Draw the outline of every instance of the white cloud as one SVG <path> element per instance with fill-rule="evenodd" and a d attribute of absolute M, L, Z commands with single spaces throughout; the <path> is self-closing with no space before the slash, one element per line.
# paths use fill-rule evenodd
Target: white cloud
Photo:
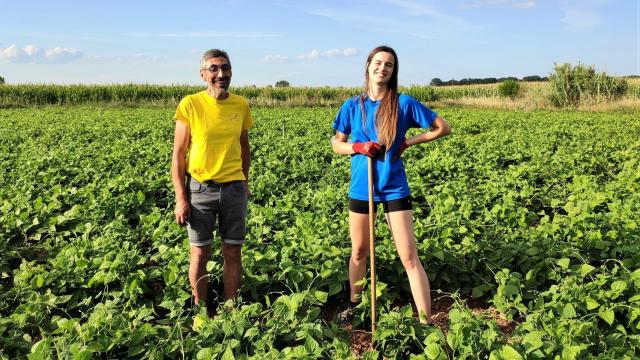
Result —
<path fill-rule="evenodd" d="M 312 50 L 308 53 L 298 55 L 294 57 L 291 57 L 287 55 L 277 54 L 268 54 L 263 58 L 263 62 L 280 62 L 294 60 L 306 60 L 310 61 L 325 58 L 350 57 L 358 54 L 357 49 L 353 48 L 347 48 L 341 49 L 336 48 L 322 51 L 315 49 Z"/>
<path fill-rule="evenodd" d="M 533 1 L 527 1 L 523 2 L 518 2 L 511 4 L 511 6 L 517 8 L 526 9 L 531 8 L 535 6 L 535 2 Z"/>
<path fill-rule="evenodd" d="M 476 2 L 465 3 L 458 6 L 458 9 L 462 10 L 479 8 L 483 7 L 501 5 L 505 5 L 510 6 L 514 8 L 527 9 L 534 7 L 537 3 L 534 1 L 529 1 L 507 0 L 481 0 Z"/>
<path fill-rule="evenodd" d="M 44 50 L 46 62 L 51 63 L 67 63 L 75 61 L 77 59 L 81 58 L 84 54 L 79 50 L 70 48 L 54 47 L 56 48 Z"/>
<path fill-rule="evenodd" d="M 315 60 L 321 58 L 347 57 L 353 56 L 358 54 L 358 50 L 354 48 L 336 49 L 331 49 L 324 51 L 320 51 L 315 49 L 310 52 L 306 54 L 297 55 L 297 59 L 304 60 Z"/>
<path fill-rule="evenodd" d="M 267 38 L 278 37 L 281 35 L 267 32 L 230 32 L 208 31 L 195 31 L 197 32 L 173 33 L 151 33 L 145 32 L 125 33 L 124 36 L 147 38 Z"/>
<path fill-rule="evenodd" d="M 310 53 L 298 55 L 297 58 L 303 60 L 314 60 L 319 58 L 320 56 L 320 52 L 317 50 L 315 49 L 310 52 Z"/>
<path fill-rule="evenodd" d="M 353 56 L 358 54 L 357 49 L 353 48 L 345 48 L 347 49 L 343 49 L 343 54 L 346 58 L 347 57 Z"/>
<path fill-rule="evenodd" d="M 131 55 L 132 59 L 148 62 L 158 62 L 165 61 L 169 59 L 168 56 L 160 55 L 156 55 L 136 54 Z"/>
<path fill-rule="evenodd" d="M 277 54 L 269 54 L 265 56 L 263 60 L 265 62 L 272 62 L 285 61 L 289 60 L 289 57 L 285 55 Z"/>
<path fill-rule="evenodd" d="M 59 64 L 72 62 L 83 57 L 84 55 L 82 51 L 76 49 L 59 47 L 48 49 L 39 48 L 34 45 L 28 45 L 23 48 L 20 48 L 14 44 L 4 48 L 0 48 L 0 58 L 13 63 L 29 63 L 33 62 L 38 63 L 54 63 Z"/>

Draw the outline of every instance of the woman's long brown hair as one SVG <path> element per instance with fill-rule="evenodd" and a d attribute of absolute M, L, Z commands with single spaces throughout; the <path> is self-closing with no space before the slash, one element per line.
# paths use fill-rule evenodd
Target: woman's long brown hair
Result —
<path fill-rule="evenodd" d="M 398 115 L 398 95 L 397 91 L 398 85 L 398 58 L 395 51 L 391 47 L 385 46 L 378 46 L 371 51 L 368 56 L 365 67 L 365 74 L 364 93 L 360 98 L 360 103 L 363 120 L 363 126 L 365 126 L 366 120 L 366 115 L 364 105 L 364 100 L 368 95 L 370 86 L 368 68 L 373 57 L 379 52 L 386 52 L 393 55 L 395 62 L 390 80 L 387 84 L 387 90 L 375 114 L 375 125 L 377 129 L 378 141 L 380 144 L 386 146 L 387 152 L 391 147 L 395 141 Z"/>

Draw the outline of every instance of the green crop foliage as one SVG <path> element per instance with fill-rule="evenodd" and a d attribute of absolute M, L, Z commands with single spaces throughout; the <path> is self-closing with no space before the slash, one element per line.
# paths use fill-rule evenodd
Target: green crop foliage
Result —
<path fill-rule="evenodd" d="M 187 231 L 175 224 L 173 213 L 174 197 L 169 172 L 173 131 L 173 109 L 81 106 L 48 106 L 0 109 L 0 307 L 0 358 L 210 358 L 349 358 L 349 336 L 324 312 L 346 295 L 347 263 L 350 252 L 347 203 L 349 157 L 332 154 L 329 140 L 337 107 L 253 108 L 255 126 L 251 131 L 252 171 L 247 240 L 243 250 L 243 281 L 239 305 L 224 304 L 220 294 L 222 272 L 220 251 L 216 246 L 209 266 L 213 300 L 219 302 L 218 316 L 212 319 L 190 304 Z M 446 108 L 438 111 L 454 127 L 451 137 L 409 148 L 403 156 L 413 196 L 416 240 L 421 261 L 429 275 L 432 289 L 485 300 L 518 324 L 510 340 L 484 315 L 472 313 L 462 300 L 456 300 L 447 335 L 436 328 L 419 326 L 407 304 L 412 294 L 380 210 L 376 227 L 379 319 L 376 348 L 365 357 L 434 359 L 461 358 L 517 359 L 594 358 L 637 359 L 640 331 L 640 126 L 635 115 L 563 111 L 527 112 Z M 366 325 L 368 308 L 365 298 L 359 315 Z M 327 88 L 327 97 L 344 90 Z M 257 98 L 263 89 L 254 89 Z"/>

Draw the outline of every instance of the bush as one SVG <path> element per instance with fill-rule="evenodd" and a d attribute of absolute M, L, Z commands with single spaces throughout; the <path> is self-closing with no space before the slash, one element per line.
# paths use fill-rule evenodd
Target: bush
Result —
<path fill-rule="evenodd" d="M 556 64 L 554 68 L 554 72 L 549 77 L 552 92 L 550 100 L 555 106 L 578 106 L 585 101 L 596 102 L 610 101 L 621 97 L 627 90 L 628 84 L 625 79 L 608 76 L 605 72 L 597 73 L 592 66 L 587 66 L 579 64 L 574 67 L 569 63 L 565 63 L 560 65 Z"/>
<path fill-rule="evenodd" d="M 498 89 L 499 95 L 505 97 L 509 97 L 513 101 L 518 96 L 520 89 L 520 85 L 518 81 L 511 79 L 506 79 L 499 85 Z"/>
<path fill-rule="evenodd" d="M 275 87 L 289 87 L 290 85 L 288 81 L 284 80 L 279 80 L 281 81 L 276 82 Z"/>
<path fill-rule="evenodd" d="M 5 82 L 5 81 L 4 77 L 0 76 L 0 85 L 4 84 Z"/>

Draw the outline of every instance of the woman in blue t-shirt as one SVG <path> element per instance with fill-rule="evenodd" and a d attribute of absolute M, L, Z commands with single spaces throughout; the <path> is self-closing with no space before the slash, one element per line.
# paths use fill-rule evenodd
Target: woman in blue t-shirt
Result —
<path fill-rule="evenodd" d="M 413 215 L 409 188 L 401 156 L 408 147 L 437 139 L 450 133 L 450 127 L 444 119 L 412 97 L 398 93 L 398 59 L 394 49 L 381 45 L 371 51 L 366 61 L 364 94 L 348 99 L 341 107 L 334 121 L 335 136 L 332 140 L 333 150 L 339 154 L 351 155 L 351 178 L 349 194 L 349 226 L 352 248 L 349 264 L 350 299 L 352 307 L 359 301 L 362 287 L 355 284 L 366 276 L 366 260 L 369 254 L 368 191 L 368 172 L 367 157 L 373 158 L 374 203 L 382 203 L 388 224 L 400 258 L 408 276 L 413 298 L 420 315 L 420 322 L 431 323 L 431 302 L 429 281 L 418 256 L 413 228 Z M 423 128 L 431 130 L 409 138 L 404 138 L 409 128 Z M 350 134 L 352 143 L 347 142 Z"/>

